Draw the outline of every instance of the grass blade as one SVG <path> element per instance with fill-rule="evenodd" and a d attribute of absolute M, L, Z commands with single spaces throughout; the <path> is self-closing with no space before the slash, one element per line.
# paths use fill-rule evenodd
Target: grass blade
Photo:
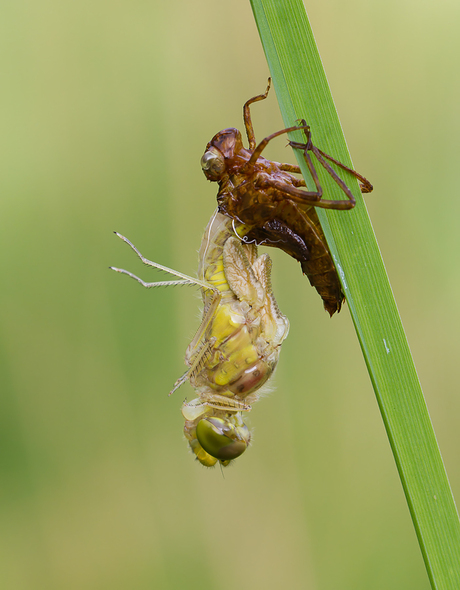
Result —
<path fill-rule="evenodd" d="M 460 524 L 457 511 L 413 361 L 375 237 L 356 179 L 347 173 L 345 180 L 358 201 L 355 210 L 347 212 L 317 210 L 343 285 L 347 301 L 373 385 L 415 528 L 432 588 L 456 590 L 460 587 Z M 301 0 L 250 0 L 286 127 L 293 125 L 297 119 L 305 118 L 311 127 L 314 144 L 350 167 L 352 164 L 315 41 Z M 318 174 L 327 198 L 344 198 L 336 184 L 319 165 Z M 302 156 L 296 153 L 309 187 L 314 189 Z M 296 133 L 291 138 L 302 142 L 302 134 Z"/>

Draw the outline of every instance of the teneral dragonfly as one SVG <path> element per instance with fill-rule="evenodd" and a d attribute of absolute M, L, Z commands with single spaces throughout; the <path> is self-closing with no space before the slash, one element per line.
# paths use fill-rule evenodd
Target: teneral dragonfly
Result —
<path fill-rule="evenodd" d="M 289 321 L 279 310 L 271 288 L 271 259 L 266 253 L 258 257 L 256 245 L 246 243 L 234 232 L 244 233 L 244 227 L 238 228 L 232 220 L 216 211 L 211 218 L 204 233 L 199 254 L 198 278 L 196 279 L 146 259 L 126 237 L 116 234 L 131 247 L 145 264 L 175 275 L 179 280 L 148 283 L 126 270 L 110 267 L 115 271 L 123 273 L 135 279 L 145 287 L 180 285 L 196 285 L 201 288 L 204 308 L 200 327 L 186 351 L 185 360 L 188 369 L 176 382 L 171 393 L 188 380 L 199 396 L 189 403 L 183 402 L 182 413 L 185 419 L 184 433 L 194 454 L 203 465 L 212 466 L 218 462 L 225 466 L 244 452 L 249 444 L 252 435 L 244 422 L 242 412 L 247 412 L 259 397 L 259 390 L 271 376 L 277 364 L 281 346 L 288 333 Z"/>
<path fill-rule="evenodd" d="M 310 127 L 302 120 L 299 126 L 287 128 L 272 134 L 257 144 L 255 138 L 250 112 L 250 105 L 267 97 L 270 86 L 270 78 L 266 92 L 247 101 L 242 110 L 250 149 L 244 148 L 241 134 L 235 127 L 219 131 L 207 145 L 201 161 L 202 169 L 208 180 L 218 182 L 219 188 L 217 198 L 219 211 L 245 226 L 244 240 L 279 248 L 300 262 L 302 270 L 323 299 L 324 306 L 331 316 L 341 308 L 344 297 L 338 276 L 316 212 L 315 207 L 344 210 L 354 208 L 355 200 L 349 188 L 330 165 L 327 159 L 358 178 L 362 192 L 371 192 L 373 187 L 363 176 L 334 159 L 312 144 Z M 299 166 L 270 161 L 260 155 L 273 138 L 295 130 L 305 130 L 306 143 L 289 142 L 291 146 L 302 151 L 316 187 L 315 191 L 305 190 L 306 182 L 292 175 L 301 173 Z M 346 195 L 346 200 L 330 200 L 323 198 L 323 192 L 309 152 L 313 153 L 318 161 L 328 172 Z"/>

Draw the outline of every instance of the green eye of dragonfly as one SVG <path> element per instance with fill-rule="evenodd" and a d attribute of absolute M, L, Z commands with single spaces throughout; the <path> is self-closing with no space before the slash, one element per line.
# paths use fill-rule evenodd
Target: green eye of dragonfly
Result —
<path fill-rule="evenodd" d="M 240 456 L 246 449 L 249 443 L 250 436 L 249 431 L 245 425 L 238 427 L 220 418 L 211 417 L 201 420 L 196 427 L 196 435 L 200 444 L 208 454 L 222 461 L 227 461 L 232 460 Z"/>
<path fill-rule="evenodd" d="M 204 153 L 201 159 L 201 166 L 204 173 L 209 180 L 218 180 L 222 174 L 225 168 L 225 164 L 223 156 L 212 148 Z"/>

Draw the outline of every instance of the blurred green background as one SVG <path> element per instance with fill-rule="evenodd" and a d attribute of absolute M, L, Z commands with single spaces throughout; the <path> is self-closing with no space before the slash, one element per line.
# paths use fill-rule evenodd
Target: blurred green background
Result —
<path fill-rule="evenodd" d="M 295 261 L 274 250 L 274 289 L 281 309 L 292 323 L 270 394 L 257 405 L 250 417 L 255 444 L 232 468 L 207 470 L 193 461 L 182 435 L 181 402 L 194 395 L 188 384 L 169 399 L 166 392 L 184 370 L 183 353 L 199 322 L 199 293 L 194 289 L 148 290 L 106 268 L 113 264 L 153 280 L 159 276 L 144 267 L 112 231 L 126 234 L 150 259 L 194 275 L 202 232 L 215 206 L 216 186 L 206 182 L 198 163 L 208 140 L 221 128 L 242 125 L 242 102 L 265 89 L 268 72 L 248 2 L 182 1 L 175 2 L 18 0 L 3 5 L 0 31 L 2 82 L 0 260 L 1 467 L 0 576 L 7 590 L 162 589 L 306 588 L 313 590 L 429 589 L 425 570 L 388 443 L 347 308 L 331 320 Z M 459 243 L 458 154 L 460 83 L 458 72 L 460 4 L 451 0 L 386 2 L 325 0 L 306 5 L 355 165 L 376 187 L 366 199 L 420 376 L 454 493 L 460 490 L 458 415 Z M 274 94 L 253 109 L 257 138 L 283 127 Z M 282 138 L 266 154 L 281 161 L 295 161 Z"/>

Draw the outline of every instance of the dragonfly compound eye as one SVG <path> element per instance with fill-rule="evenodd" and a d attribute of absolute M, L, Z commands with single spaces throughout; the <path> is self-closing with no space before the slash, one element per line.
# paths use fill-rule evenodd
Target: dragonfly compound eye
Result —
<path fill-rule="evenodd" d="M 204 173 L 208 180 L 215 181 L 219 180 L 225 170 L 225 163 L 223 155 L 216 150 L 216 149 L 212 147 L 207 151 L 205 152 L 201 159 L 201 166 Z"/>
<path fill-rule="evenodd" d="M 222 461 L 229 461 L 238 457 L 245 451 L 248 446 L 250 438 L 250 434 L 249 430 L 244 423 L 240 426 L 236 426 L 227 420 L 214 417 L 209 417 L 200 421 L 197 425 L 196 430 L 196 435 L 200 444 L 208 454 Z"/>

